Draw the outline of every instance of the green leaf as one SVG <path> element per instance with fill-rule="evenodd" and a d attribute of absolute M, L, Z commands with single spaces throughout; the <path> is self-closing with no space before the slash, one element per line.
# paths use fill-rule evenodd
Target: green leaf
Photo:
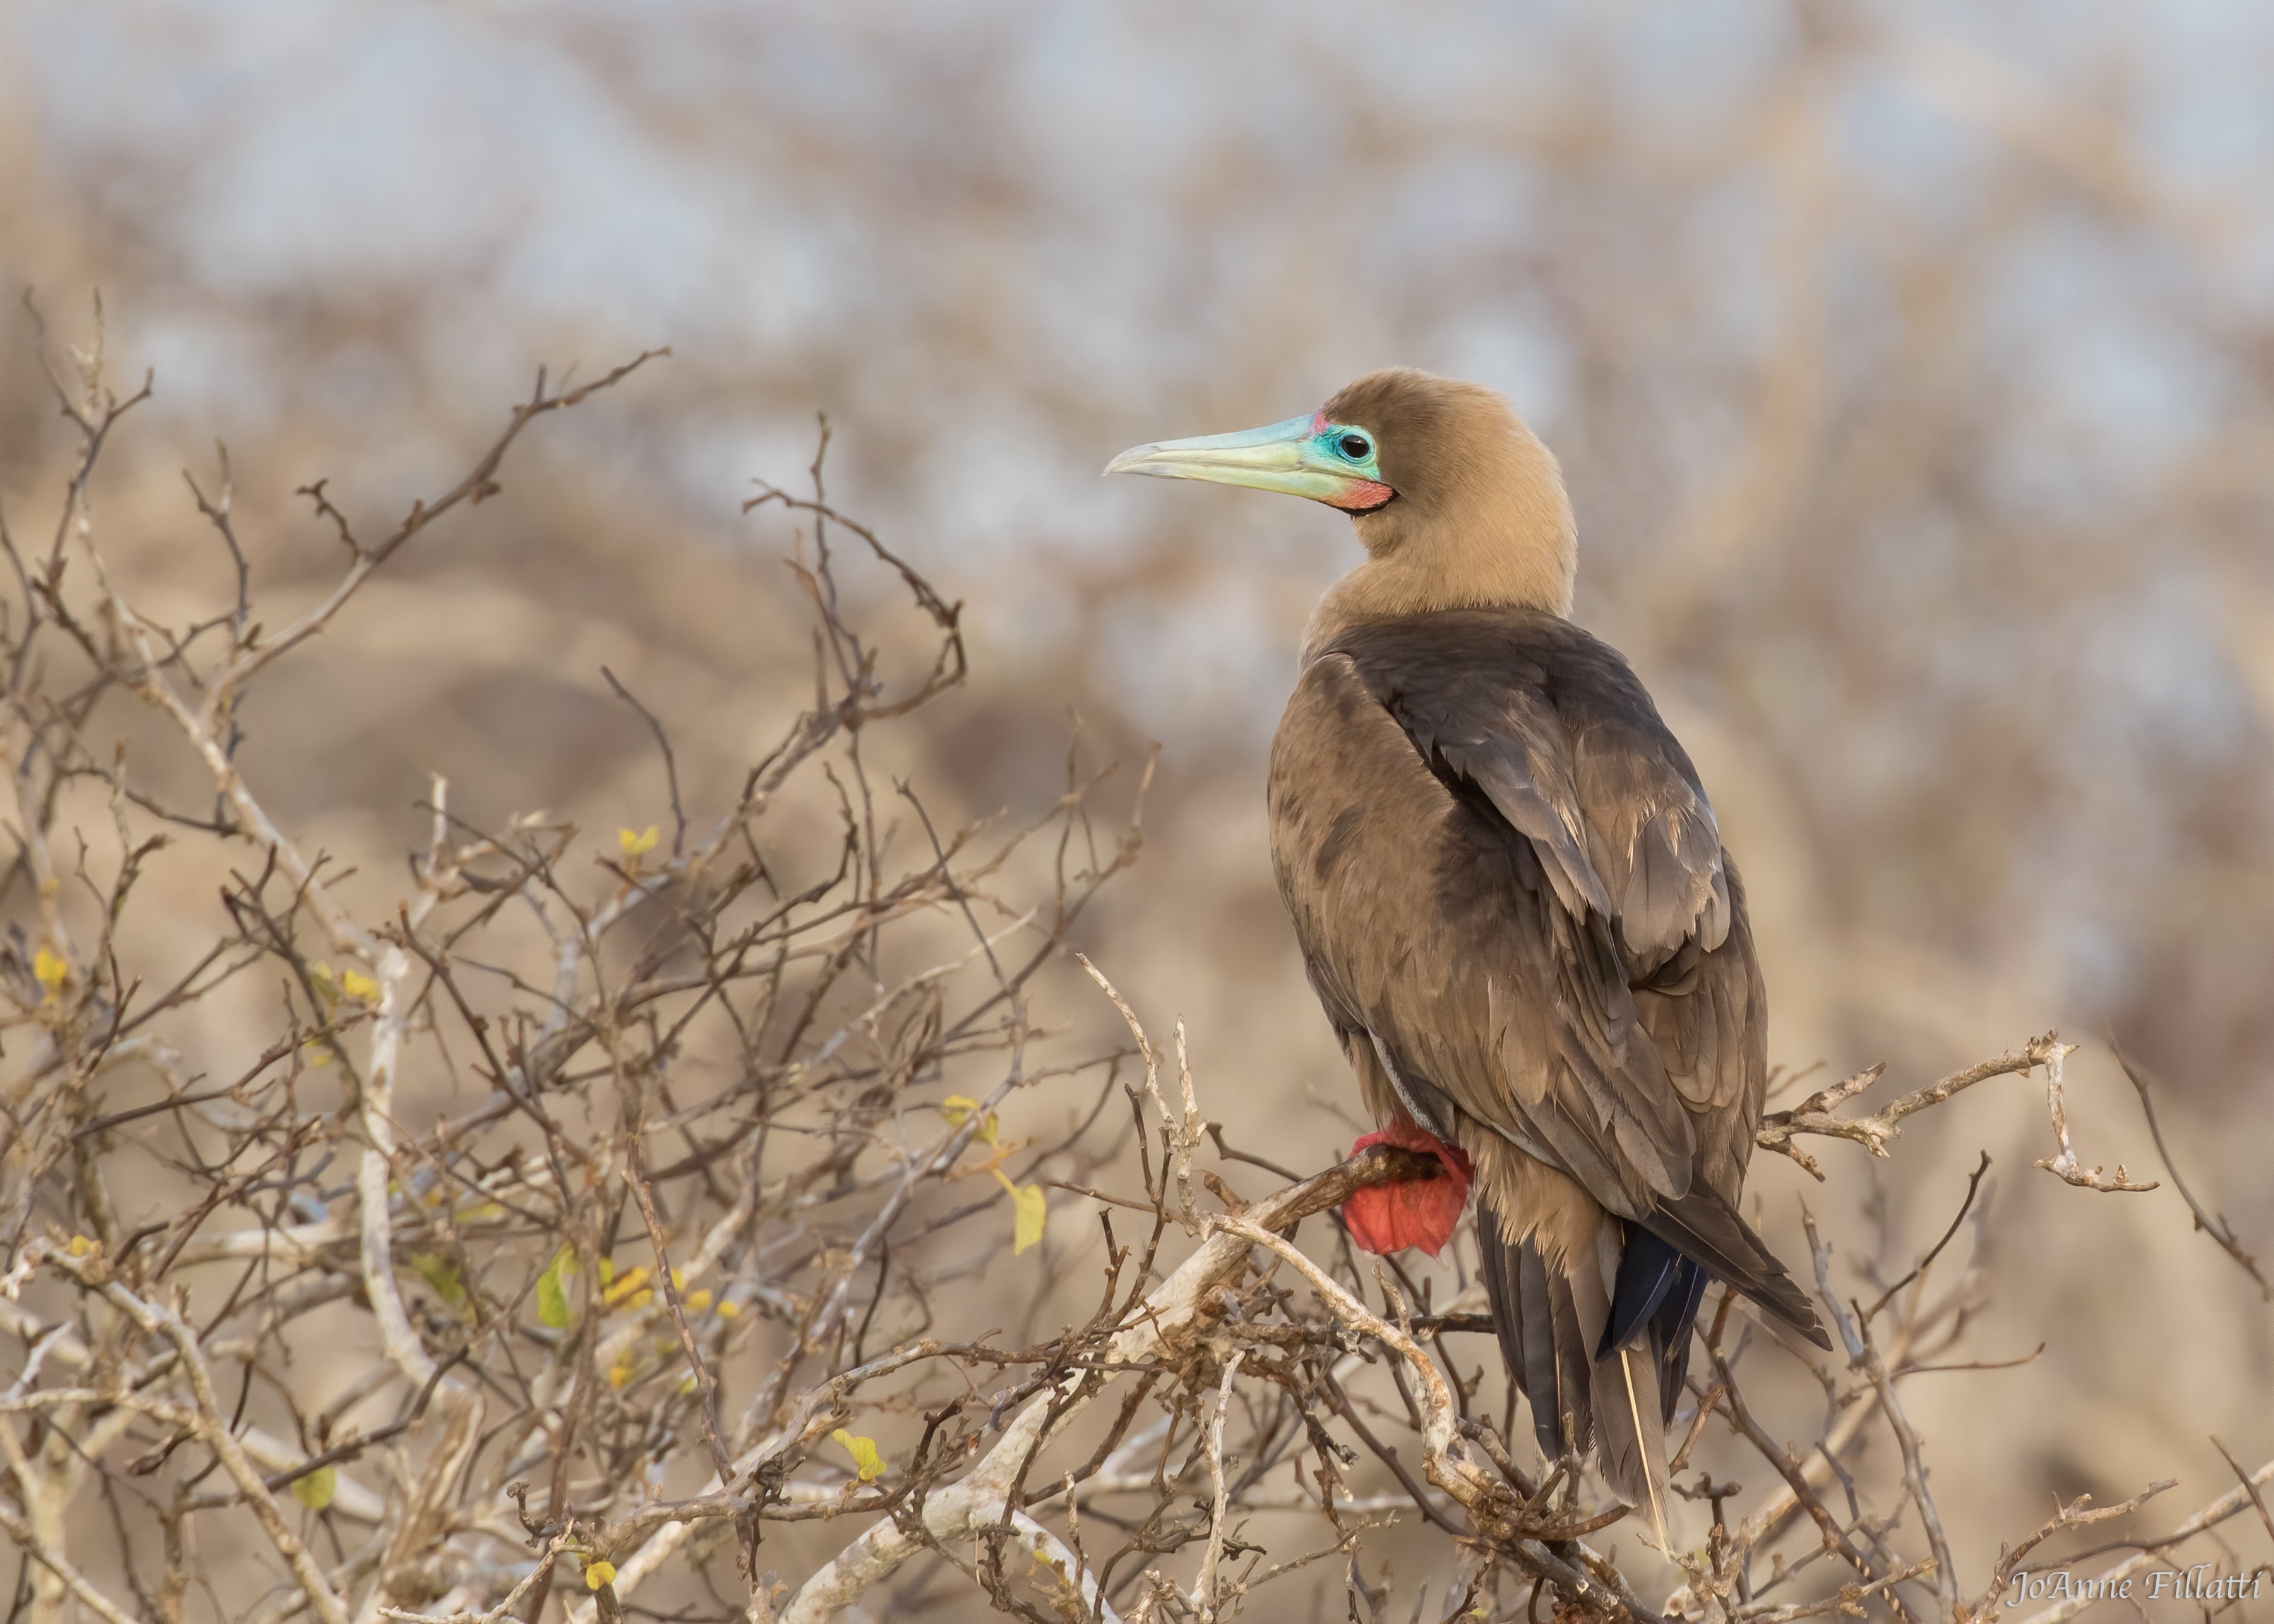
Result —
<path fill-rule="evenodd" d="M 573 1320 L 565 1284 L 565 1275 L 574 1270 L 575 1261 L 573 1250 L 562 1247 L 537 1282 L 538 1315 L 541 1324 L 550 1328 L 567 1329 Z"/>
<path fill-rule="evenodd" d="M 448 1304 L 455 1306 L 463 1304 L 466 1295 L 456 1269 L 442 1256 L 429 1252 L 412 1254 L 410 1260 L 412 1268 Z"/>
<path fill-rule="evenodd" d="M 834 1431 L 831 1437 L 852 1456 L 861 1483 L 868 1483 L 883 1475 L 886 1466 L 871 1439 L 855 1435 L 841 1428 Z"/>
<path fill-rule="evenodd" d="M 293 1498 L 310 1510 L 320 1512 L 331 1505 L 335 1495 L 337 1480 L 336 1470 L 333 1466 L 326 1465 L 294 1479 L 289 1486 Z"/>

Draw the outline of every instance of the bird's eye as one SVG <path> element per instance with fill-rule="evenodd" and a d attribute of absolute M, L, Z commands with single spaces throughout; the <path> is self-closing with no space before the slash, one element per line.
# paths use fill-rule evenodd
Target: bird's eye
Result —
<path fill-rule="evenodd" d="M 1338 442 L 1338 447 L 1344 455 L 1353 461 L 1362 460 L 1368 455 L 1373 448 L 1366 437 L 1352 432 L 1341 437 Z"/>

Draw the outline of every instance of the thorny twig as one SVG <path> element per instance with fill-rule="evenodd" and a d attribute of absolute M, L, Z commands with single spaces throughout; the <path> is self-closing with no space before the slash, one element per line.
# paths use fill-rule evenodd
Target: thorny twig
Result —
<path fill-rule="evenodd" d="M 2158 1154 L 2190 1211 L 2196 1229 L 2210 1235 L 2259 1286 L 2263 1299 L 2274 1302 L 2274 1288 L 2261 1269 L 2254 1255 L 2244 1250 L 2231 1223 L 2221 1214 L 2209 1211 L 2186 1182 L 2172 1155 L 2155 1110 L 2149 1074 L 2112 1041 L 2112 1049 L 2138 1095 Z"/>

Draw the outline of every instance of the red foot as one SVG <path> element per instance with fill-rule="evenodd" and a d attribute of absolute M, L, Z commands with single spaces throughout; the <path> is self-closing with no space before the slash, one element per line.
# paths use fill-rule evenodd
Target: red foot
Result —
<path fill-rule="evenodd" d="M 1457 1225 L 1473 1175 L 1471 1159 L 1464 1151 L 1442 1142 L 1402 1117 L 1382 1131 L 1360 1137 L 1352 1147 L 1352 1156 L 1374 1145 L 1385 1143 L 1434 1154 L 1442 1165 L 1443 1177 L 1380 1184 L 1358 1191 L 1347 1199 L 1341 1210 L 1353 1242 L 1369 1253 L 1382 1254 L 1416 1245 L 1435 1258 Z"/>

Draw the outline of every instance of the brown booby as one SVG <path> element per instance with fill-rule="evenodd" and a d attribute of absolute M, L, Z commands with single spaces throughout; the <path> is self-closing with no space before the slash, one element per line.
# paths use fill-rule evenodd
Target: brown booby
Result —
<path fill-rule="evenodd" d="M 1665 1545 L 1666 1442 L 1705 1286 L 1716 1278 L 1819 1346 L 1830 1346 L 1800 1288 L 1739 1214 L 1737 1202 L 1766 1086 L 1765 993 L 1740 881 L 1695 768 L 1623 656 L 1570 620 L 1577 563 L 1574 517 L 1555 458 L 1495 391 L 1402 367 L 1359 378 L 1312 414 L 1257 430 L 1141 445 L 1115 458 L 1106 470 L 1211 481 L 1303 495 L 1349 512 L 1367 558 L 1326 591 L 1303 637 L 1298 680 L 1270 751 L 1269 811 L 1275 870 L 1314 984 L 1382 1135 L 1440 1154 L 1447 1177 L 1360 1193 L 1344 1212 L 1354 1238 L 1371 1250 L 1442 1246 L 1457 1222 L 1472 1172 L 1480 1206 L 1478 1243 L 1498 1339 L 1549 1460 L 1593 1448 L 1612 1488 L 1647 1511 Z"/>

